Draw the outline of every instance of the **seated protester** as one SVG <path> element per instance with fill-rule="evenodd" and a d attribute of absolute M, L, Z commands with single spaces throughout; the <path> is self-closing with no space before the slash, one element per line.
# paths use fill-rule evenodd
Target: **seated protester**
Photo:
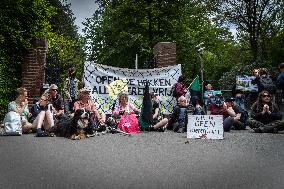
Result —
<path fill-rule="evenodd" d="M 29 113 L 28 102 L 28 98 L 27 91 L 25 88 L 21 87 L 16 89 L 16 99 L 8 104 L 8 111 L 11 112 L 15 112 L 19 114 L 21 118 L 21 121 L 22 133 L 26 134 L 27 133 L 31 132 L 33 128 L 32 124 L 28 122 L 28 120 L 31 115 L 30 111 Z M 7 121 L 11 121 L 9 120 L 4 120 Z"/>
<path fill-rule="evenodd" d="M 193 110 L 192 115 L 205 115 L 204 109 L 202 108 L 200 100 L 198 96 L 193 96 L 191 99 L 191 103 L 193 107 Z"/>
<path fill-rule="evenodd" d="M 188 104 L 186 98 L 183 96 L 181 96 L 178 100 L 178 106 L 175 107 L 173 112 L 171 115 L 169 122 L 168 129 L 172 129 L 174 132 L 183 133 L 186 131 L 188 120 Z"/>
<path fill-rule="evenodd" d="M 236 113 L 234 109 L 233 110 L 232 99 L 230 98 L 228 98 L 224 101 L 222 96 L 220 95 L 216 95 L 212 100 L 212 104 L 209 105 L 207 112 L 208 115 L 222 115 L 223 117 L 223 127 L 225 132 L 229 132 L 234 125 L 238 125 L 235 127 L 240 128 L 244 127 L 243 126 L 243 124 L 239 121 L 241 116 L 241 114 L 240 113 Z"/>
<path fill-rule="evenodd" d="M 129 102 L 128 94 L 127 94 L 123 92 L 118 95 L 118 103 L 116 104 L 112 113 L 112 118 L 116 120 L 117 126 L 117 131 L 121 131 L 127 133 L 138 133 L 140 132 L 140 128 L 138 126 L 138 122 L 137 115 L 141 114 L 140 113 L 140 112 L 133 104 Z"/>
<path fill-rule="evenodd" d="M 125 113 L 129 114 L 136 113 L 134 114 L 139 114 L 140 112 L 133 104 L 128 101 L 128 94 L 124 93 L 120 93 L 118 96 L 118 103 L 116 103 L 114 108 L 112 112 L 112 115 L 119 118 L 120 116 L 125 114 Z"/>
<path fill-rule="evenodd" d="M 48 129 L 54 126 L 54 121 L 52 111 L 52 107 L 48 100 L 48 96 L 46 93 L 42 95 L 38 104 L 39 108 L 39 112 L 37 112 L 38 114 L 32 124 L 33 124 L 34 127 L 37 128 L 36 135 L 36 137 L 40 137 L 49 136 L 43 131 Z"/>
<path fill-rule="evenodd" d="M 225 101 L 224 105 L 227 110 L 229 114 L 229 116 L 234 118 L 233 120 L 233 124 L 231 128 L 229 129 L 240 130 L 244 130 L 246 129 L 246 125 L 248 117 L 248 113 L 245 110 L 235 103 L 235 99 L 233 98 L 226 98 Z"/>
<path fill-rule="evenodd" d="M 163 118 L 160 111 L 159 104 L 157 101 L 157 93 L 156 95 L 153 91 L 150 95 L 151 97 L 152 105 L 153 109 L 152 107 L 153 120 L 153 124 L 150 129 L 150 130 L 154 130 L 155 132 L 155 130 L 163 132 L 166 128 L 167 122 L 168 124 L 168 120 L 167 118 Z"/>
<path fill-rule="evenodd" d="M 29 122 L 32 123 L 34 122 L 32 121 L 34 121 L 41 110 L 40 105 L 40 100 L 37 99 L 33 101 L 33 104 L 30 111 L 32 115 L 29 119 Z"/>
<path fill-rule="evenodd" d="M 64 103 L 63 99 L 59 93 L 58 95 L 58 87 L 54 84 L 52 84 L 49 89 L 48 92 L 49 96 L 49 100 L 52 105 L 53 109 L 52 112 L 54 116 L 55 120 L 55 122 L 66 119 L 66 117 L 64 113 Z"/>
<path fill-rule="evenodd" d="M 214 91 L 213 88 L 211 84 L 207 84 L 206 87 L 206 89 L 204 93 L 204 103 L 206 110 L 207 108 L 211 103 L 211 97 L 215 96 L 214 95 Z"/>
<path fill-rule="evenodd" d="M 79 100 L 74 103 L 74 113 L 77 109 L 81 109 L 83 108 L 88 111 L 92 114 L 92 118 L 94 129 L 100 132 L 106 130 L 105 124 L 106 118 L 105 114 L 103 112 L 99 113 L 99 112 L 96 108 L 96 104 L 91 100 L 90 95 L 90 90 L 86 88 L 83 88 L 79 90 L 78 99 Z"/>
<path fill-rule="evenodd" d="M 266 133 L 276 133 L 280 131 L 284 130 L 284 122 L 280 120 L 282 120 L 282 115 L 278 108 L 278 106 L 271 100 L 271 96 L 269 92 L 267 91 L 261 91 L 259 95 L 257 100 L 252 106 L 251 118 L 247 122 L 248 126 L 256 132 L 259 133 L 263 132 Z"/>

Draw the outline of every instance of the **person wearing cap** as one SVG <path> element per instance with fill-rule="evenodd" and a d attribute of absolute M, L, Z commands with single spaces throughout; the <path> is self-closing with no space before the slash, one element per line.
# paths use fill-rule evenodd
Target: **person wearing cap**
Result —
<path fill-rule="evenodd" d="M 240 108 L 240 107 L 235 106 L 233 98 L 226 98 L 223 102 L 223 98 L 222 95 L 216 95 L 212 100 L 212 102 L 208 107 L 207 115 L 223 115 L 223 127 L 225 132 L 229 132 L 232 129 L 237 129 L 237 130 L 241 129 L 245 129 L 245 124 L 240 121 L 242 112 Z"/>
<path fill-rule="evenodd" d="M 68 78 L 65 79 L 64 86 L 64 98 L 66 101 L 65 111 L 68 112 L 73 112 L 73 106 L 75 102 L 78 98 L 79 87 L 81 84 L 81 83 L 76 77 L 76 70 L 73 66 L 73 68 L 70 68 L 68 72 Z"/>
<path fill-rule="evenodd" d="M 247 121 L 248 126 L 252 129 L 257 133 L 278 133 L 278 131 L 280 131 L 284 130 L 284 121 L 282 121 L 282 115 L 278 107 L 271 98 L 271 94 L 267 91 L 262 91 L 259 95 L 257 100 L 252 106 L 251 117 L 252 118 Z"/>
<path fill-rule="evenodd" d="M 157 94 L 153 92 L 150 93 L 152 105 L 153 123 L 153 124 L 150 129 L 150 130 L 157 131 L 161 131 L 163 132 L 166 128 L 167 122 L 168 124 L 168 120 L 167 118 L 163 118 L 160 111 L 159 104 L 157 101 Z"/>
<path fill-rule="evenodd" d="M 57 85 L 53 84 L 49 87 L 48 93 L 49 95 L 49 99 L 50 105 L 51 103 L 53 108 L 52 110 L 53 116 L 54 114 L 55 122 L 56 122 L 63 119 L 66 119 L 66 117 L 64 113 L 64 103 L 63 99 L 59 93 L 58 94 L 58 89 Z"/>
<path fill-rule="evenodd" d="M 80 88 L 78 95 L 78 99 L 74 104 L 74 108 L 73 106 L 74 113 L 77 109 L 81 109 L 83 108 L 91 113 L 92 113 L 92 122 L 93 120 L 95 130 L 99 131 L 100 132 L 106 130 L 105 124 L 106 118 L 105 114 L 103 112 L 99 112 L 96 107 L 96 105 L 90 97 L 90 94 L 91 90 L 85 87 L 81 89 Z"/>

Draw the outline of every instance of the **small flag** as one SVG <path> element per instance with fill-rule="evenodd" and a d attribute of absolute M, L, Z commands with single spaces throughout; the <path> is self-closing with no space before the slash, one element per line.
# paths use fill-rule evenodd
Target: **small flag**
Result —
<path fill-rule="evenodd" d="M 189 88 L 194 91 L 200 91 L 201 89 L 199 81 L 199 76 L 197 75 L 194 79 L 190 85 L 190 87 Z"/>

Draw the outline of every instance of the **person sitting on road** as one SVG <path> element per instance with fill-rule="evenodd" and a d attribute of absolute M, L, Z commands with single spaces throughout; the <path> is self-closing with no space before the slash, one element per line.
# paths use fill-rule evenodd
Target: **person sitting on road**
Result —
<path fill-rule="evenodd" d="M 116 117 L 120 117 L 122 115 L 126 113 L 128 114 L 132 114 L 133 113 L 138 114 L 140 113 L 139 109 L 134 106 L 133 104 L 128 101 L 129 100 L 128 95 L 127 93 L 120 93 L 118 96 L 118 102 L 115 106 L 113 110 L 112 115 Z"/>
<path fill-rule="evenodd" d="M 48 135 L 45 132 L 45 131 L 54 126 L 54 118 L 52 112 L 52 106 L 53 105 L 49 104 L 48 97 L 48 93 L 47 95 L 46 93 L 41 96 L 38 104 L 39 106 L 39 111 L 35 112 L 38 114 L 32 124 L 33 124 L 33 127 L 37 128 L 36 133 L 36 137 L 43 137 Z"/>
<path fill-rule="evenodd" d="M 194 115 L 205 115 L 204 108 L 203 110 L 202 104 L 198 96 L 192 96 L 191 99 L 191 103 L 193 107 L 193 110 L 191 114 Z"/>
<path fill-rule="evenodd" d="M 230 98 L 228 98 L 224 101 L 223 95 L 219 93 L 212 98 L 212 102 L 208 107 L 207 114 L 210 115 L 222 115 L 223 117 L 223 128 L 225 132 L 229 132 L 233 126 L 235 124 L 239 124 L 239 122 L 241 115 L 240 113 L 236 113 L 232 106 L 232 99 Z"/>
<path fill-rule="evenodd" d="M 64 113 L 64 103 L 63 99 L 59 93 L 58 95 L 58 89 L 57 85 L 53 84 L 49 87 L 47 94 L 49 95 L 49 100 L 51 105 L 52 103 L 52 108 L 53 108 L 52 112 L 54 116 L 55 122 L 56 122 L 67 119 L 67 117 Z"/>
<path fill-rule="evenodd" d="M 74 113 L 77 109 L 81 109 L 83 108 L 88 111 L 92 114 L 92 120 L 94 125 L 93 125 L 95 130 L 100 132 L 106 130 L 105 121 L 106 123 L 106 116 L 103 112 L 99 112 L 96 107 L 96 104 L 91 100 L 90 95 L 91 90 L 85 87 L 79 90 L 78 99 L 79 100 L 74 103 Z"/>
<path fill-rule="evenodd" d="M 188 112 L 189 114 L 188 107 L 188 103 L 187 99 L 183 96 L 181 96 L 178 100 L 178 106 L 175 107 L 173 113 L 172 113 L 169 121 L 168 128 L 170 131 L 171 129 L 175 132 L 182 133 L 186 132 L 187 125 L 188 121 Z"/>
<path fill-rule="evenodd" d="M 22 132 L 23 133 L 25 134 L 31 132 L 33 128 L 32 124 L 28 122 L 29 117 L 31 117 L 31 113 L 29 111 L 28 104 L 28 100 L 27 89 L 26 89 L 22 87 L 16 89 L 16 99 L 8 104 L 8 109 L 9 113 L 11 111 L 15 112 L 19 114 L 21 118 L 21 122 Z M 7 121 L 9 121 L 8 119 Z"/>
<path fill-rule="evenodd" d="M 271 99 L 271 94 L 267 91 L 261 91 L 259 95 L 257 100 L 252 106 L 251 117 L 252 118 L 247 121 L 248 126 L 252 129 L 257 133 L 278 133 L 278 131 L 280 131 L 284 130 L 284 121 L 282 121 L 282 115 L 278 107 Z"/>
<path fill-rule="evenodd" d="M 166 128 L 167 122 L 168 124 L 168 120 L 167 118 L 163 118 L 160 111 L 159 104 L 157 101 L 157 94 L 153 92 L 151 93 L 150 93 L 152 104 L 153 124 L 150 129 L 151 130 L 155 131 L 159 131 L 163 132 Z"/>
<path fill-rule="evenodd" d="M 176 83 L 175 92 L 175 97 L 178 103 L 178 99 L 182 96 L 185 96 L 188 91 L 187 90 L 186 86 L 184 82 L 185 82 L 185 78 L 182 74 L 178 79 L 178 82 Z"/>

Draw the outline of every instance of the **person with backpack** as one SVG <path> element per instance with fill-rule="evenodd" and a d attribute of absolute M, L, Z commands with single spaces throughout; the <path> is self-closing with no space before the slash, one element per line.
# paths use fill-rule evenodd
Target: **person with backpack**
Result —
<path fill-rule="evenodd" d="M 272 97 L 272 100 L 275 101 L 276 88 L 276 84 L 275 82 L 269 74 L 267 69 L 265 68 L 260 68 L 259 70 L 259 74 L 255 79 L 251 81 L 252 84 L 256 84 L 258 87 L 258 94 L 263 91 L 268 91 Z"/>

